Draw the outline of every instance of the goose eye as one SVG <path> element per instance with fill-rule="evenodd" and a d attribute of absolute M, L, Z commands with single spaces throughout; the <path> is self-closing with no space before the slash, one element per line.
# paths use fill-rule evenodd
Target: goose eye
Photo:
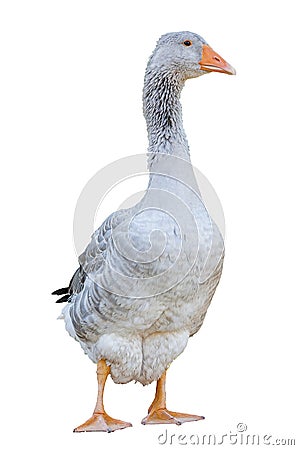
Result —
<path fill-rule="evenodd" d="M 192 45 L 192 42 L 190 40 L 186 40 L 182 43 L 186 46 L 187 46 L 187 47 Z"/>

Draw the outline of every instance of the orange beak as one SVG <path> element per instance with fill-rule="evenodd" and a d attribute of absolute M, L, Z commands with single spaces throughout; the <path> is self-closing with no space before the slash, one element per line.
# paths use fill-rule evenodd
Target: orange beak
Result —
<path fill-rule="evenodd" d="M 199 64 L 201 69 L 205 71 L 210 72 L 214 71 L 231 75 L 235 75 L 236 73 L 235 69 L 229 64 L 207 44 L 203 44 L 202 58 Z"/>

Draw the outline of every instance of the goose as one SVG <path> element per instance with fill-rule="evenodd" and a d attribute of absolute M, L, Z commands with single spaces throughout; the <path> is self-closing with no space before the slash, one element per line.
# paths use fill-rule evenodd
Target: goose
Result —
<path fill-rule="evenodd" d="M 192 32 L 169 32 L 160 38 L 148 62 L 145 74 L 143 94 L 143 108 L 149 140 L 148 155 L 149 183 L 143 198 L 134 207 L 118 210 L 110 215 L 94 233 L 84 252 L 79 257 L 79 266 L 67 287 L 52 292 L 60 297 L 57 303 L 67 302 L 61 313 L 67 332 L 79 343 L 86 354 L 97 366 L 98 391 L 96 405 L 92 416 L 81 425 L 75 428 L 73 432 L 100 431 L 110 432 L 132 426 L 129 422 L 115 419 L 106 413 L 103 400 L 105 383 L 109 374 L 115 383 L 141 382 L 144 386 L 156 381 L 156 391 L 154 399 L 142 424 L 177 424 L 204 419 L 203 416 L 169 411 L 166 406 L 166 372 L 173 360 L 183 352 L 189 339 L 200 329 L 221 276 L 224 256 L 223 237 L 204 205 L 191 163 L 187 138 L 183 127 L 180 95 L 186 80 L 212 72 L 235 74 L 234 68 L 212 49 L 202 37 Z"/>

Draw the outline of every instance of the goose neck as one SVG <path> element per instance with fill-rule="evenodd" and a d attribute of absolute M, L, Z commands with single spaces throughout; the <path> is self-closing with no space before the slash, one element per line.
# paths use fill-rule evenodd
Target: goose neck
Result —
<path fill-rule="evenodd" d="M 148 131 L 149 147 L 148 151 L 151 153 L 163 153 L 172 154 L 185 159 L 189 159 L 189 150 L 186 135 L 183 127 L 182 114 L 182 109 L 180 101 L 180 95 L 185 81 L 181 79 L 179 75 L 173 72 L 161 69 L 157 71 L 148 68 L 146 72 L 143 96 L 143 109 Z"/>

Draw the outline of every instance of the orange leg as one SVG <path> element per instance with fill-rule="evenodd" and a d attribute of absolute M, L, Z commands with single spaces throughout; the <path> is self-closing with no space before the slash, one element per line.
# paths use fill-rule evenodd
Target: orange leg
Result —
<path fill-rule="evenodd" d="M 118 420 L 111 417 L 106 413 L 104 408 L 103 401 L 103 396 L 106 380 L 110 372 L 110 368 L 104 360 L 100 360 L 97 365 L 98 392 L 98 395 L 96 404 L 95 409 L 91 418 L 81 425 L 75 428 L 73 432 L 96 431 L 101 431 L 110 432 L 132 426 L 130 423 Z"/>
<path fill-rule="evenodd" d="M 169 411 L 166 407 L 166 393 L 165 388 L 166 374 L 166 370 L 161 377 L 157 382 L 156 390 L 156 394 L 154 399 L 148 411 L 148 415 L 143 419 L 141 423 L 145 425 L 150 424 L 175 424 L 180 425 L 185 422 L 194 421 L 200 420 L 205 418 L 203 416 L 193 415 Z"/>

